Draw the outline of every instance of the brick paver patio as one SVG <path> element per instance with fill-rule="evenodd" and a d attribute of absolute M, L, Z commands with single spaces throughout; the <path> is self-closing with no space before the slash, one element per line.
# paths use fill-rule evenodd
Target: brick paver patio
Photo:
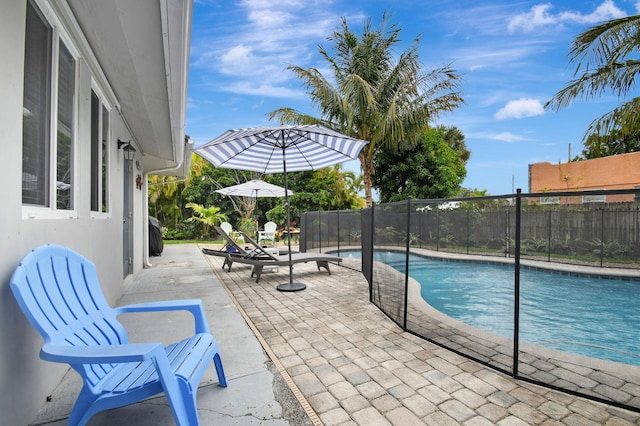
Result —
<path fill-rule="evenodd" d="M 640 414 L 519 381 L 405 332 L 368 301 L 368 284 L 360 272 L 331 265 L 332 275 L 317 270 L 315 263 L 295 265 L 294 280 L 308 285 L 304 291 L 290 293 L 276 291 L 276 285 L 288 282 L 287 268 L 280 267 L 279 271 L 263 273 L 259 284 L 250 278 L 250 265 L 234 264 L 230 273 L 222 270 L 223 257 L 205 256 L 212 268 L 261 338 L 266 349 L 296 386 L 304 402 L 313 410 L 312 417 L 317 416 L 317 422 L 329 425 L 408 425 L 419 424 L 442 425 L 523 425 L 527 424 L 562 425 L 623 425 L 640 424 Z M 344 265 L 359 261 L 345 259 Z"/>

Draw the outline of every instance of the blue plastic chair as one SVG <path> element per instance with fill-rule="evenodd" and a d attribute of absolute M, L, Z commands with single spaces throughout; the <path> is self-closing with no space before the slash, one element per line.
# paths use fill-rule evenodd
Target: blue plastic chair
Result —
<path fill-rule="evenodd" d="M 217 343 L 209 331 L 201 300 L 183 300 L 143 303 L 113 308 L 108 305 L 101 290 L 94 263 L 73 251 L 58 245 L 46 245 L 35 249 L 23 258 L 11 277 L 11 288 L 18 303 L 28 319 L 45 339 L 39 356 L 44 360 L 70 364 L 82 377 L 84 382 L 69 419 L 69 425 L 84 425 L 96 412 L 131 404 L 161 392 L 165 393 L 177 424 L 182 425 L 198 425 L 196 394 L 198 386 L 209 365 L 214 361 L 220 386 L 227 386 Z M 116 317 L 122 313 L 164 311 L 187 310 L 195 317 L 195 335 L 166 347 L 159 343 L 129 344 L 125 329 Z"/>

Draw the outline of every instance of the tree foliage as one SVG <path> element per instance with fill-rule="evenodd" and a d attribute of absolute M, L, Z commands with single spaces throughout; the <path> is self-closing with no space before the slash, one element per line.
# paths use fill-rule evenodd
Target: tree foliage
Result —
<path fill-rule="evenodd" d="M 203 235 L 211 235 L 211 229 L 204 230 L 203 226 L 211 227 L 214 223 L 208 223 L 210 217 L 223 217 L 237 229 L 255 232 L 255 217 L 261 224 L 272 219 L 282 227 L 285 225 L 284 198 L 270 198 L 232 197 L 219 194 L 215 190 L 260 178 L 270 183 L 283 186 L 283 174 L 260 175 L 253 172 L 216 168 L 207 161 L 194 154 L 191 161 L 190 177 L 185 181 L 178 181 L 171 177 L 153 176 L 149 178 L 149 213 L 159 219 L 168 230 L 171 236 L 179 235 L 183 238 L 195 237 L 194 232 L 197 225 Z M 288 173 L 288 186 L 295 194 L 290 199 L 292 221 L 299 223 L 300 212 L 320 210 L 338 210 L 358 208 L 364 206 L 364 200 L 358 195 L 362 188 L 362 179 L 350 171 L 344 171 L 341 164 L 319 170 L 293 173 Z M 203 211 L 208 208 L 219 210 L 216 212 Z"/>
<path fill-rule="evenodd" d="M 322 211 L 355 209 L 364 207 L 364 201 L 358 194 L 362 187 L 362 179 L 350 171 L 344 171 L 342 165 L 340 164 L 314 171 L 307 171 L 288 173 L 288 188 L 293 191 L 294 195 L 290 197 L 291 220 L 298 223 L 301 213 L 307 211 Z M 286 223 L 284 205 L 279 205 L 266 212 L 266 217 L 282 226 Z M 271 176 L 269 182 L 283 186 L 283 174 Z"/>
<path fill-rule="evenodd" d="M 395 153 L 382 152 L 377 155 L 375 161 L 376 173 L 374 177 L 374 185 L 379 189 L 381 202 L 390 202 L 404 200 L 409 198 L 418 199 L 429 199 L 450 197 L 456 195 L 460 190 L 460 186 L 466 175 L 465 163 L 463 159 L 467 148 L 458 150 L 451 147 L 444 139 L 449 130 L 441 126 L 437 128 L 429 128 L 425 130 L 416 146 L 403 152 Z"/>
<path fill-rule="evenodd" d="M 458 152 L 462 161 L 466 165 L 471 156 L 471 152 L 467 149 L 464 135 L 461 130 L 454 126 L 450 126 L 445 128 L 443 138 L 446 144 L 453 149 Z"/>
<path fill-rule="evenodd" d="M 612 93 L 622 99 L 626 97 L 635 86 L 640 67 L 640 61 L 637 57 L 640 44 L 640 14 L 608 21 L 589 29 L 576 37 L 572 44 L 569 55 L 571 62 L 576 64 L 575 77 L 568 85 L 557 93 L 544 107 L 558 110 L 568 106 L 577 98 L 592 99 L 607 93 Z M 636 97 L 621 103 L 618 107 L 591 122 L 582 141 L 587 142 L 594 134 L 608 143 L 617 140 L 625 140 L 630 137 L 637 136 L 640 130 L 640 116 L 637 112 L 640 108 L 640 98 Z"/>
<path fill-rule="evenodd" d="M 379 152 L 397 153 L 415 145 L 424 127 L 442 112 L 456 109 L 463 101 L 458 91 L 459 77 L 451 66 L 447 65 L 425 72 L 422 68 L 418 53 L 420 38 L 416 37 L 410 47 L 398 55 L 396 49 L 400 41 L 401 28 L 388 22 L 389 17 L 386 12 L 378 29 L 373 27 L 370 19 L 366 20 L 362 34 L 353 33 L 343 17 L 340 27 L 327 39 L 333 43 L 331 51 L 320 45 L 319 52 L 326 61 L 332 74 L 330 79 L 326 77 L 316 68 L 288 67 L 305 85 L 314 107 L 318 109 L 320 116 L 316 117 L 288 108 L 280 108 L 270 113 L 269 117 L 282 123 L 301 124 L 321 124 L 349 136 L 369 141 L 359 156 L 367 205 L 372 205 L 372 178 L 375 172 L 374 159 Z"/>
<path fill-rule="evenodd" d="M 220 208 L 213 206 L 206 207 L 195 203 L 188 203 L 184 206 L 193 210 L 193 215 L 186 220 L 189 222 L 194 222 L 202 225 L 203 231 L 203 237 L 210 236 L 212 227 L 219 224 L 223 221 L 229 220 L 225 214 L 220 212 Z"/>
<path fill-rule="evenodd" d="M 149 214 L 157 219 L 165 226 L 174 226 L 183 220 L 181 205 L 182 205 L 181 197 L 184 187 L 184 183 L 179 181 L 172 177 L 155 175 L 148 178 L 148 194 Z"/>
<path fill-rule="evenodd" d="M 581 156 L 575 160 L 591 159 L 640 151 L 640 133 L 636 132 L 632 134 L 624 135 L 619 131 L 614 131 L 604 137 L 597 134 L 591 134 L 584 143 L 584 148 Z"/>

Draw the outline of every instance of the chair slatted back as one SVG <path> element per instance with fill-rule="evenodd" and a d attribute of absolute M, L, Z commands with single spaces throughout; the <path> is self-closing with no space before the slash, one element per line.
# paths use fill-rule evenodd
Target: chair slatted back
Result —
<path fill-rule="evenodd" d="M 275 222 L 269 221 L 271 222 L 266 222 L 264 225 L 264 231 L 267 232 L 275 232 L 277 228 L 277 224 Z"/>
<path fill-rule="evenodd" d="M 88 346 L 127 343 L 127 335 L 122 325 L 118 322 L 112 309 L 107 303 L 101 290 L 94 263 L 73 251 L 59 245 L 46 245 L 35 249 L 24 257 L 11 278 L 11 288 L 21 308 L 32 325 L 40 332 L 46 343 L 64 346 Z M 112 364 L 90 365 L 73 365 L 80 374 L 94 384 L 113 368 Z"/>
<path fill-rule="evenodd" d="M 221 222 L 219 226 L 230 236 L 233 231 L 233 226 L 228 222 Z"/>
<path fill-rule="evenodd" d="M 268 240 L 274 242 L 275 240 L 275 236 L 277 228 L 277 224 L 275 222 L 269 221 L 264 224 L 264 230 L 259 232 L 259 242 L 263 240 Z"/>

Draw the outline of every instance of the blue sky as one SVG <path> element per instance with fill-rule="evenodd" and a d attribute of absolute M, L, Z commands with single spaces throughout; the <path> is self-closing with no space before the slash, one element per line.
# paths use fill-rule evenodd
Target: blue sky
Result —
<path fill-rule="evenodd" d="M 416 36 L 420 36 L 420 59 L 427 71 L 449 63 L 462 77 L 461 93 L 466 103 L 454 112 L 443 114 L 434 124 L 454 125 L 464 133 L 467 146 L 472 153 L 463 187 L 487 190 L 492 195 L 510 194 L 517 187 L 528 193 L 528 165 L 539 162 L 565 162 L 581 152 L 583 135 L 590 122 L 619 103 L 613 95 L 586 101 L 579 100 L 559 112 L 543 109 L 543 105 L 573 77 L 575 67 L 567 58 L 571 41 L 583 30 L 607 20 L 640 12 L 640 1 L 610 0 L 545 2 L 539 1 L 483 0 L 380 1 L 376 0 L 239 0 L 235 1 L 195 0 L 193 21 L 186 132 L 199 146 L 229 129 L 279 124 L 267 121 L 267 113 L 279 107 L 290 107 L 316 115 L 300 81 L 284 69 L 289 65 L 319 68 L 325 76 L 331 76 L 318 52 L 318 45 L 332 47 L 326 38 L 339 27 L 342 17 L 346 18 L 352 31 L 360 33 L 367 18 L 377 27 L 385 10 L 391 14 L 390 21 L 402 29 L 398 52 L 405 50 Z M 350 162 L 344 167 L 359 173 L 359 162 Z"/>

